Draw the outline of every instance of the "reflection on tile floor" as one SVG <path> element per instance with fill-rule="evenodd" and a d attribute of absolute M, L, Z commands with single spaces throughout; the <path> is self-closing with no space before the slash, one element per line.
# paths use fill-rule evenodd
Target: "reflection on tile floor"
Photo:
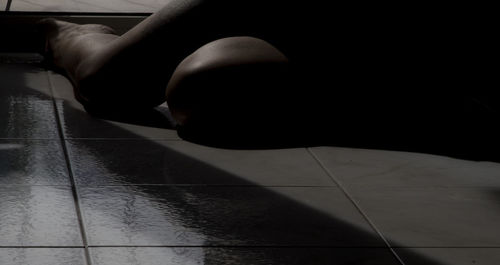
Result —
<path fill-rule="evenodd" d="M 152 13 L 160 8 L 169 1 L 166 0 L 105 0 L 107 1 L 99 0 L 85 0 L 81 1 L 69 0 L 13 0 L 11 6 L 11 11 L 38 11 L 61 12 L 121 12 L 144 13 Z"/>
<path fill-rule="evenodd" d="M 0 186 L 0 246 L 82 246 L 82 240 L 76 212 L 72 194 L 70 187 L 58 186 Z"/>
<path fill-rule="evenodd" d="M 58 132 L 55 113 L 52 101 L 50 95 L 50 88 L 46 71 L 38 67 L 30 65 L 15 64 L 0 64 L 0 114 L 0 138 L 50 139 L 59 139 L 60 137 Z"/>
<path fill-rule="evenodd" d="M 154 111 L 125 119 L 114 117 L 99 118 L 91 116 L 72 98 L 71 85 L 63 76 L 42 69 L 34 63 L 39 56 L 0 55 L 0 264 L 64 265 L 240 264 L 300 264 L 331 265 L 335 264 L 414 265 L 500 264 L 500 235 L 496 228 L 500 220 L 499 207 L 500 163 L 476 162 L 422 154 L 330 147 L 299 148 L 264 150 L 226 150 L 189 143 L 179 138 L 165 104 Z"/>
<path fill-rule="evenodd" d="M 83 248 L 0 248 L 0 264 L 5 265 L 86 265 L 84 250 Z"/>
<path fill-rule="evenodd" d="M 66 162 L 60 140 L 0 140 L 0 184 L 39 185 L 70 185 Z"/>
<path fill-rule="evenodd" d="M 27 139 L 58 139 L 59 137 L 55 115 L 52 102 L 47 100 L 34 100 L 28 97 L 4 97 L 0 99 L 0 110 L 4 115 L 0 116 L 0 138 L 7 138 L 14 139 L 18 138 Z M 24 121 L 21 123 L 18 121 L 20 120 Z"/>
<path fill-rule="evenodd" d="M 81 188 L 81 203 L 90 245 L 177 245 L 198 246 L 203 245 L 214 246 L 265 246 L 269 245 L 286 246 L 335 246 L 339 247 L 360 246 L 383 247 L 383 243 L 339 189 L 335 188 L 306 188 L 218 187 L 176 187 L 154 186 L 129 186 L 121 187 Z M 321 208 L 317 210 L 298 203 L 303 201 Z"/>
<path fill-rule="evenodd" d="M 73 170 L 77 183 L 84 185 L 164 184 L 200 184 L 223 185 L 253 185 L 276 186 L 334 186 L 335 184 L 310 155 L 305 149 L 261 150 L 228 150 L 205 147 L 182 141 L 171 141 L 117 140 L 67 140 L 69 154 L 73 166 Z M 130 150 L 134 150 L 134 156 L 130 156 Z"/>

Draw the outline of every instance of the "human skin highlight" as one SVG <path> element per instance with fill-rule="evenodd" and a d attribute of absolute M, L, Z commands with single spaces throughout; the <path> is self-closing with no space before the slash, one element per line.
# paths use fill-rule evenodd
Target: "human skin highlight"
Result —
<path fill-rule="evenodd" d="M 265 11 L 255 11 L 262 1 L 193 0 L 171 0 L 161 9 L 147 18 L 120 37 L 111 28 L 101 25 L 81 25 L 50 19 L 41 20 L 40 24 L 45 31 L 49 50 L 52 54 L 53 64 L 64 71 L 72 82 L 75 90 L 75 96 L 82 104 L 87 105 L 144 108 L 156 106 L 165 101 L 165 88 L 172 74 L 179 63 L 198 48 L 212 41 L 226 37 L 242 35 L 246 33 L 258 33 L 265 23 L 254 21 L 262 20 L 262 16 L 253 17 L 255 12 L 273 14 L 272 7 Z"/>

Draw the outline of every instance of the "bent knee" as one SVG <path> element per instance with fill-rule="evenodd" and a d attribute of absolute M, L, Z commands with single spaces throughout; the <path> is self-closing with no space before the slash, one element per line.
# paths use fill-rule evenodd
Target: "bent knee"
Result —
<path fill-rule="evenodd" d="M 182 125 L 189 123 L 201 123 L 206 122 L 223 124 L 228 122 L 247 121 L 258 115 L 261 121 L 266 117 L 277 115 L 281 107 L 286 101 L 287 94 L 292 93 L 289 89 L 289 61 L 285 55 L 266 41 L 250 37 L 232 37 L 214 41 L 203 46 L 187 57 L 178 65 L 169 82 L 166 91 L 166 99 L 174 117 Z"/>

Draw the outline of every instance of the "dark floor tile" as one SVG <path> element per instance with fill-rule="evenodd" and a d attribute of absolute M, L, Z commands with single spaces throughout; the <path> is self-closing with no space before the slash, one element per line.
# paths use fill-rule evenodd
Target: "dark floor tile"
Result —
<path fill-rule="evenodd" d="M 59 140 L 0 140 L 0 185 L 7 184 L 34 185 L 70 185 L 66 162 L 64 156 L 62 148 Z"/>
<path fill-rule="evenodd" d="M 69 187 L 32 186 L 0 186 L 0 246 L 82 246 L 82 241 L 71 190 Z"/>
<path fill-rule="evenodd" d="M 86 265 L 85 257 L 83 248 L 0 248 L 0 264 L 5 265 Z"/>
<path fill-rule="evenodd" d="M 156 246 L 161 245 L 194 246 L 220 245 L 231 246 L 293 245 L 326 246 L 385 246 L 346 197 L 336 188 L 274 188 L 270 189 L 258 187 L 182 187 L 156 186 L 125 186 L 121 187 L 80 188 L 80 200 L 90 245 Z"/>
<path fill-rule="evenodd" d="M 361 264 L 368 265 L 395 265 L 400 264 L 392 255 L 389 250 L 382 248 L 368 249 L 370 248 L 202 248 L 198 247 L 188 248 L 142 248 L 91 248 L 92 264 L 97 265 L 157 265 L 161 264 L 178 265 L 196 264 L 213 265 L 260 265 L 264 264 L 281 265 L 338 265 L 353 264 L 357 265 Z"/>
<path fill-rule="evenodd" d="M 429 265 L 419 258 L 423 256 L 435 261 L 436 262 L 431 264 L 442 265 L 495 265 L 500 264 L 500 248 L 396 248 L 395 250 L 405 263 L 407 265 Z"/>
<path fill-rule="evenodd" d="M 351 195 L 357 201 L 362 209 L 390 242 L 391 246 L 398 247 L 500 247 L 500 232 L 497 228 L 500 221 L 500 212 L 499 208 L 500 192 L 497 188 L 425 188 L 421 187 L 409 188 L 358 188 L 350 188 Z"/>
<path fill-rule="evenodd" d="M 209 165 L 220 170 L 250 183 L 262 186 L 337 186 L 331 178 L 310 154 L 305 148 L 292 148 L 276 149 L 254 150 L 246 150 L 224 149 L 214 148 L 182 141 L 166 141 L 162 143 L 165 147 L 178 153 L 180 157 L 185 157 L 187 161 L 192 160 L 191 168 L 196 163 L 203 165 Z"/>
<path fill-rule="evenodd" d="M 347 186 L 399 187 L 500 187 L 500 163 L 468 161 L 442 156 L 416 153 L 361 149 L 330 147 L 316 147 L 311 150 L 336 178 Z"/>
<path fill-rule="evenodd" d="M 331 186 L 335 185 L 330 178 L 316 162 L 305 149 L 261 150 L 228 150 L 206 147 L 181 141 L 81 141 L 72 140 L 67 143 L 75 177 L 79 185 L 94 185 L 153 184 L 180 184 L 263 185 L 300 186 Z"/>

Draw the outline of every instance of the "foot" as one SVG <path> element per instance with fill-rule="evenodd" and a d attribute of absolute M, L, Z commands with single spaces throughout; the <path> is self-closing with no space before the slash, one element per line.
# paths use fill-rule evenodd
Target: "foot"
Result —
<path fill-rule="evenodd" d="M 54 65 L 65 70 L 69 71 L 68 67 L 74 66 L 76 60 L 78 60 L 79 50 L 79 44 L 90 36 L 101 35 L 105 35 L 116 36 L 115 30 L 107 26 L 98 24 L 88 24 L 82 25 L 58 20 L 51 18 L 47 18 L 39 21 L 38 24 L 40 31 L 45 35 L 45 44 L 44 55 L 47 60 L 51 60 Z"/>

